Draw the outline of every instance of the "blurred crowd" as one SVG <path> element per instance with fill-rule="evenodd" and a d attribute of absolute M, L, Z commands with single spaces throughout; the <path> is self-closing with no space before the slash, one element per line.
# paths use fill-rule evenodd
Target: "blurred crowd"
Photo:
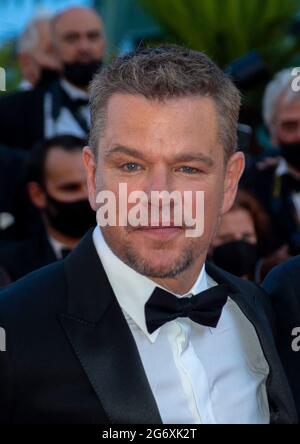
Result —
<path fill-rule="evenodd" d="M 78 243 L 87 230 L 95 224 L 95 214 L 89 206 L 84 172 L 81 157 L 81 150 L 87 141 L 90 126 L 88 85 L 96 71 L 102 67 L 106 44 L 104 25 L 99 15 L 93 9 L 78 7 L 67 9 L 53 16 L 49 15 L 40 16 L 30 22 L 20 37 L 18 44 L 18 59 L 23 78 L 17 91 L 3 94 L 0 98 L 0 285 L 4 286 L 34 270 L 66 256 Z M 266 88 L 262 103 L 262 115 L 268 138 L 268 148 L 261 148 L 259 154 L 247 156 L 246 169 L 233 207 L 222 219 L 210 250 L 210 260 L 219 266 L 237 275 L 260 283 L 272 268 L 290 257 L 300 253 L 300 93 L 293 91 L 291 69 L 287 69 L 277 73 Z"/>

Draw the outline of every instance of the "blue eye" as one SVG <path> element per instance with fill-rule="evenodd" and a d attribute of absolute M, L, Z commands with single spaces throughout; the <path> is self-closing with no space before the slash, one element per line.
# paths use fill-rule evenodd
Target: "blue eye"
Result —
<path fill-rule="evenodd" d="M 179 168 L 180 171 L 188 174 L 194 174 L 198 172 L 199 170 L 196 168 L 188 166 L 183 166 Z"/>
<path fill-rule="evenodd" d="M 128 172 L 132 172 L 139 171 L 137 170 L 141 167 L 138 164 L 134 163 L 127 163 L 123 165 L 122 164 L 122 168 L 126 171 Z"/>

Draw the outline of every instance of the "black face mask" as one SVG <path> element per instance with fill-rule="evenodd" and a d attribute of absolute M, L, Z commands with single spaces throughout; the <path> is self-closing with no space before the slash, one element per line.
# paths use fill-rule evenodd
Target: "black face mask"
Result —
<path fill-rule="evenodd" d="M 92 227 L 96 225 L 96 217 L 95 213 L 91 208 L 88 199 L 79 200 L 74 202 L 61 202 L 47 195 L 48 206 L 46 210 L 46 214 L 52 227 L 61 233 L 72 238 L 80 238 Z"/>
<path fill-rule="evenodd" d="M 290 165 L 296 169 L 300 172 L 300 142 L 296 142 L 298 143 L 289 143 L 291 144 L 285 143 L 280 143 L 281 152 L 282 156 L 287 162 Z"/>
<path fill-rule="evenodd" d="M 222 245 L 215 248 L 212 255 L 213 261 L 216 265 L 233 274 L 240 277 L 247 275 L 252 275 L 254 271 L 257 258 L 257 245 L 253 244 L 243 241 L 233 241 Z"/>
<path fill-rule="evenodd" d="M 86 63 L 79 62 L 67 63 L 64 64 L 64 70 L 63 74 L 65 78 L 73 84 L 79 87 L 87 87 L 93 78 L 93 77 L 103 64 L 101 60 L 93 61 Z"/>

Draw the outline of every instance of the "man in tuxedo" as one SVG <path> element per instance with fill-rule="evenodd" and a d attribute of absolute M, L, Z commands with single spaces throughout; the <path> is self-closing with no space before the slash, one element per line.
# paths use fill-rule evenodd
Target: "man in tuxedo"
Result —
<path fill-rule="evenodd" d="M 272 303 L 276 316 L 276 327 L 277 325 L 276 337 L 278 350 L 292 389 L 298 413 L 300 416 L 300 382 L 299 378 L 300 370 L 300 296 L 299 292 L 300 284 L 300 278 L 299 274 L 300 268 L 300 256 L 296 256 L 277 267 L 272 270 L 264 280 L 263 285 L 266 291 L 270 294 Z"/>
<path fill-rule="evenodd" d="M 33 234 L 28 240 L 0 243 L 0 264 L 5 270 L 11 281 L 15 281 L 32 271 L 66 256 L 79 242 L 85 233 L 94 225 L 95 215 L 89 204 L 88 199 L 85 173 L 81 158 L 81 152 L 85 141 L 74 136 L 66 135 L 55 137 L 38 143 L 30 153 L 27 166 L 27 190 L 31 204 L 28 209 L 22 207 L 16 220 L 17 226 L 24 225 L 26 218 L 33 226 L 29 227 Z"/>
<path fill-rule="evenodd" d="M 52 35 L 53 52 L 61 69 L 61 79 L 50 82 L 39 84 L 33 89 L 29 91 L 20 91 L 8 94 L 2 97 L 0 101 L 0 142 L 8 146 L 29 149 L 40 139 L 47 138 L 66 133 L 81 137 L 87 137 L 89 131 L 88 90 L 88 85 L 96 71 L 101 66 L 106 44 L 102 20 L 94 10 L 84 7 L 68 8 L 52 18 L 50 31 Z"/>
<path fill-rule="evenodd" d="M 242 423 L 295 423 L 297 419 L 294 403 L 273 339 L 272 318 L 265 293 L 256 286 L 205 262 L 208 249 L 220 217 L 231 207 L 244 166 L 244 155 L 236 150 L 236 132 L 240 101 L 239 91 L 216 65 L 202 53 L 172 45 L 135 51 L 118 58 L 94 77 L 91 90 L 92 125 L 89 146 L 84 148 L 83 160 L 86 168 L 90 203 L 97 212 L 98 226 L 86 235 L 80 244 L 65 260 L 41 269 L 3 291 L 0 296 L 0 325 L 6 332 L 7 352 L 0 354 L 0 421 L 14 423 L 132 423 L 187 423 L 191 424 Z M 165 202 L 163 195 L 156 202 L 151 200 L 153 192 L 176 192 L 189 210 L 182 224 L 177 217 L 183 213 L 183 205 Z M 200 217 L 204 219 L 203 230 L 193 231 Z M 128 190 L 128 200 L 120 190 L 120 184 Z M 138 220 L 147 211 L 148 218 Z M 141 206 L 136 210 L 137 196 Z M 152 214 L 159 218 L 153 222 Z"/>

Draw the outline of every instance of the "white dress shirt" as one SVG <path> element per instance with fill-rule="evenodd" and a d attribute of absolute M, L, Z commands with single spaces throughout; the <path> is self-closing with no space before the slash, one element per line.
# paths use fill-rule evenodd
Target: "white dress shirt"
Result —
<path fill-rule="evenodd" d="M 211 328 L 200 325 L 186 318 L 179 318 L 164 325 L 151 334 L 147 330 L 145 321 L 144 306 L 157 285 L 150 279 L 138 273 L 123 262 L 112 252 L 106 243 L 99 227 L 95 227 L 93 235 L 94 244 L 119 304 L 127 321 L 136 343 L 146 374 L 163 422 L 169 424 L 196 424 L 241 423 L 254 424 L 269 423 L 270 418 L 266 387 L 266 380 L 269 373 L 269 369 L 254 328 L 230 297 L 225 305 L 217 327 Z M 179 297 L 195 295 L 216 284 L 207 274 L 204 265 L 196 282 L 188 294 Z"/>
<path fill-rule="evenodd" d="M 51 93 L 46 93 L 44 103 L 45 127 L 45 137 L 50 138 L 56 136 L 56 135 L 69 134 L 82 138 L 86 137 L 87 135 L 76 120 L 68 108 L 62 107 L 58 117 L 54 122 L 52 115 L 52 97 Z M 88 94 L 82 90 L 73 85 L 65 79 L 61 79 L 60 82 L 61 86 L 69 96 L 71 99 L 88 99 Z M 90 114 L 88 104 L 87 106 L 83 105 L 79 110 L 89 127 L 90 123 Z"/>

